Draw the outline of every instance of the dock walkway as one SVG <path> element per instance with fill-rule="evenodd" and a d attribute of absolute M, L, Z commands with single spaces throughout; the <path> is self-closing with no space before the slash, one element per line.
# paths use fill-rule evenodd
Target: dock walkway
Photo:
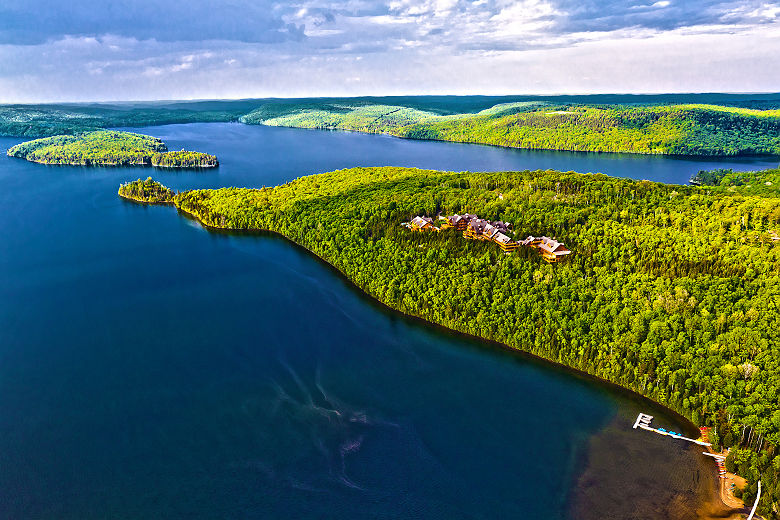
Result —
<path fill-rule="evenodd" d="M 662 428 L 654 428 L 649 425 L 654 417 L 640 412 L 633 426 L 634 429 L 639 428 L 657 433 L 661 435 L 683 440 L 703 446 L 711 446 L 711 443 L 686 437 L 679 433 L 672 431 L 668 431 Z"/>

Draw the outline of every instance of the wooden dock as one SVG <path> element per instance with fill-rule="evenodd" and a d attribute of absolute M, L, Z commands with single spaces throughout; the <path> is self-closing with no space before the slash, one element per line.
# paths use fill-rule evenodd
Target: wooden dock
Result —
<path fill-rule="evenodd" d="M 672 431 L 668 431 L 662 428 L 656 428 L 649 426 L 653 418 L 654 417 L 643 413 L 639 413 L 633 427 L 635 429 L 640 428 L 644 430 L 651 431 L 661 435 L 667 436 L 704 446 L 711 446 L 711 443 L 706 442 L 686 437 L 679 433 Z"/>

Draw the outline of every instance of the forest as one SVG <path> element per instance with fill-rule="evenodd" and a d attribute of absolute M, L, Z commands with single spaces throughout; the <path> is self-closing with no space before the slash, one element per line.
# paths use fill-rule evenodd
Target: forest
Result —
<path fill-rule="evenodd" d="M 198 152 L 182 150 L 178 151 L 159 152 L 155 153 L 151 156 L 151 162 L 152 166 L 164 168 L 206 168 L 215 167 L 219 164 L 216 156 Z"/>
<path fill-rule="evenodd" d="M 382 133 L 410 139 L 430 139 L 531 149 L 678 155 L 726 156 L 760 154 L 780 155 L 780 96 L 773 94 L 738 95 L 718 94 L 675 95 L 509 96 L 400 96 L 378 97 L 237 100 L 183 102 L 75 105 L 0 105 L 0 135 L 45 136 L 80 133 L 97 129 L 202 122 L 240 122 L 245 124 Z"/>
<path fill-rule="evenodd" d="M 140 179 L 120 185 L 118 193 L 121 197 L 144 203 L 155 204 L 173 204 L 174 192 L 168 188 L 148 177 L 145 181 Z"/>
<path fill-rule="evenodd" d="M 258 109 L 240 118 L 243 123 L 304 128 L 333 129 L 375 133 L 386 133 L 402 138 L 440 140 L 530 149 L 680 155 L 714 155 L 718 156 L 764 154 L 780 154 L 780 110 L 762 110 L 710 105 L 598 105 L 554 104 L 543 100 L 499 104 L 473 114 L 455 114 L 445 115 L 399 106 L 354 103 L 276 106 Z"/>
<path fill-rule="evenodd" d="M 756 171 L 735 172 L 731 169 L 701 170 L 690 180 L 691 184 L 701 186 L 720 186 L 732 192 L 738 192 L 744 194 L 763 194 L 780 196 L 780 168 L 756 172 Z"/>
<path fill-rule="evenodd" d="M 237 230 L 268 230 L 282 234 L 327 261 L 368 294 L 398 311 L 468 334 L 507 345 L 608 380 L 650 398 L 711 429 L 710 436 L 716 446 L 733 447 L 727 463 L 750 482 L 742 495 L 748 503 L 755 499 L 758 479 L 764 487 L 759 509 L 768 518 L 777 519 L 780 500 L 780 294 L 780 205 L 777 193 L 744 194 L 727 186 L 683 186 L 556 171 L 460 173 L 388 167 L 351 169 L 303 177 L 278 187 L 258 189 L 229 188 L 187 191 L 174 195 L 174 206 L 210 227 Z M 485 242 L 462 240 L 458 232 L 414 233 L 399 225 L 415 215 L 465 213 L 511 222 L 517 235 L 548 235 L 564 242 L 574 253 L 564 263 L 548 265 L 527 247 L 509 255 Z M 774 171 L 754 174 L 755 182 L 778 174 Z"/>
<path fill-rule="evenodd" d="M 780 154 L 780 110 L 763 111 L 707 105 L 673 105 L 669 106 L 560 106 L 524 107 L 516 113 L 480 113 L 470 117 L 451 117 L 429 120 L 397 129 L 392 133 L 400 137 L 464 142 L 533 149 L 678 155 L 711 155 L 720 156 L 766 154 Z"/>
<path fill-rule="evenodd" d="M 162 140 L 149 136 L 126 132 L 100 130 L 72 135 L 60 135 L 28 141 L 12 147 L 7 152 L 8 156 L 45 164 L 63 164 L 93 166 L 109 165 L 130 166 L 150 166 L 180 168 L 211 167 L 219 166 L 215 156 L 197 152 L 183 151 L 169 152 Z"/>

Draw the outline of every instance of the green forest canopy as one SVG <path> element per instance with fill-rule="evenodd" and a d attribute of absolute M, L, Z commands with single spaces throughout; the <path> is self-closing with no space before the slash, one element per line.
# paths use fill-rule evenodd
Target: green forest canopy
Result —
<path fill-rule="evenodd" d="M 153 180 L 151 176 L 144 180 L 139 179 L 135 181 L 128 182 L 121 184 L 118 193 L 120 196 L 140 202 L 155 204 L 172 204 L 175 194 L 175 192 L 164 186 L 160 183 Z"/>
<path fill-rule="evenodd" d="M 453 173 L 401 168 L 356 168 L 300 178 L 276 188 L 196 190 L 175 194 L 174 205 L 212 227 L 233 229 L 258 229 L 279 232 L 332 264 L 363 290 L 392 308 L 462 332 L 498 342 L 612 381 L 674 409 L 697 424 L 710 426 L 714 443 L 733 448 L 729 461 L 750 483 L 743 497 L 753 501 L 759 477 L 764 487 L 760 510 L 769 516 L 780 501 L 780 257 L 780 202 L 777 191 L 758 194 L 732 192 L 729 186 L 677 186 L 569 172 L 541 171 L 486 173 Z M 413 216 L 472 212 L 489 219 L 513 222 L 518 238 L 527 234 L 555 236 L 575 252 L 563 264 L 547 265 L 527 247 L 508 255 L 487 243 L 464 240 L 458 232 L 413 233 L 398 225 Z M 761 175 L 777 176 L 777 169 Z"/>
<path fill-rule="evenodd" d="M 244 123 L 305 128 L 332 129 L 389 134 L 405 138 L 442 140 L 534 149 L 688 155 L 780 154 L 780 95 L 747 95 L 701 94 L 697 95 L 672 95 L 516 96 L 403 96 L 371 98 L 262 99 L 254 100 L 181 102 L 110 105 L 0 105 L 0 135 L 43 136 L 78 133 L 97 129 L 175 123 L 240 121 Z"/>
<path fill-rule="evenodd" d="M 24 142 L 9 149 L 7 155 L 47 164 L 116 165 L 133 165 L 169 167 L 213 167 L 218 165 L 217 157 L 203 153 L 184 151 L 168 152 L 164 143 L 158 138 L 134 133 L 115 131 L 100 130 L 72 135 L 61 135 Z"/>

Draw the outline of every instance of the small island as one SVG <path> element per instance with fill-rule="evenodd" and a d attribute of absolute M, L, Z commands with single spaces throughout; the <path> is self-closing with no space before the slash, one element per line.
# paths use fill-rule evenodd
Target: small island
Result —
<path fill-rule="evenodd" d="M 145 181 L 140 179 L 120 185 L 118 195 L 123 198 L 137 202 L 149 204 L 164 205 L 173 204 L 174 200 L 175 192 L 160 183 L 153 180 L 152 177 L 148 177 Z"/>
<path fill-rule="evenodd" d="M 22 158 L 32 162 L 57 165 L 110 166 L 151 166 L 169 168 L 210 168 L 218 166 L 218 161 L 215 156 L 203 153 L 183 150 L 170 152 L 163 141 L 155 137 L 128 132 L 100 130 L 72 135 L 59 135 L 25 142 L 10 148 L 7 152 L 7 156 Z"/>

